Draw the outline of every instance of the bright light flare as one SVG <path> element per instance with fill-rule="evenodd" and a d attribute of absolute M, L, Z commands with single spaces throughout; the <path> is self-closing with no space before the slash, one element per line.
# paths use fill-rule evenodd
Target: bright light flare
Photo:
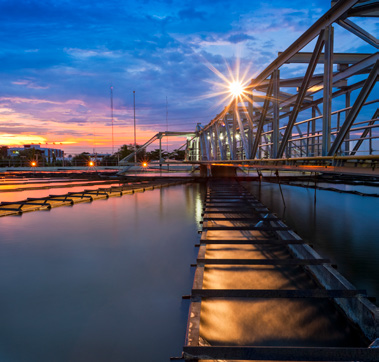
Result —
<path fill-rule="evenodd" d="M 31 164 L 32 167 L 34 167 L 38 164 L 34 161 L 32 161 Z"/>
<path fill-rule="evenodd" d="M 206 64 L 211 71 L 221 80 L 219 81 L 205 80 L 213 85 L 215 91 L 199 98 L 203 99 L 215 97 L 219 97 L 219 101 L 214 103 L 212 108 L 215 108 L 226 102 L 228 105 L 224 111 L 227 112 L 231 106 L 236 107 L 239 105 L 245 108 L 247 103 L 253 103 L 251 95 L 251 91 L 249 86 L 251 82 L 251 79 L 248 74 L 250 69 L 250 64 L 242 73 L 241 71 L 239 58 L 237 57 L 234 69 L 226 62 L 227 73 L 225 75 L 208 62 Z"/>
<path fill-rule="evenodd" d="M 148 163 L 147 162 L 143 162 L 142 165 L 144 168 L 148 167 Z"/>
<path fill-rule="evenodd" d="M 94 166 L 94 162 L 92 161 L 90 161 L 89 164 L 90 167 L 93 167 Z"/>
<path fill-rule="evenodd" d="M 244 88 L 241 82 L 235 81 L 229 84 L 229 89 L 232 95 L 236 98 L 240 96 L 244 92 Z"/>

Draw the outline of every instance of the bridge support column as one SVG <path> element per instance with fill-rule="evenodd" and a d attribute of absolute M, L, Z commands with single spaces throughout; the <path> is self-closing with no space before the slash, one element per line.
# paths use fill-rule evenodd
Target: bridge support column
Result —
<path fill-rule="evenodd" d="M 161 170 L 162 167 L 162 162 L 161 164 L 162 154 L 162 137 L 160 134 L 159 141 L 159 166 Z"/>
<path fill-rule="evenodd" d="M 211 177 L 215 178 L 220 177 L 236 177 L 237 175 L 237 168 L 239 167 L 227 166 L 207 165 L 200 165 L 200 176 L 203 177 Z"/>
<path fill-rule="evenodd" d="M 324 77 L 323 100 L 323 123 L 322 152 L 322 156 L 326 156 L 329 152 L 331 139 L 331 112 L 332 98 L 333 76 L 333 48 L 334 30 L 332 26 L 328 26 L 325 30 L 325 41 L 324 64 Z"/>

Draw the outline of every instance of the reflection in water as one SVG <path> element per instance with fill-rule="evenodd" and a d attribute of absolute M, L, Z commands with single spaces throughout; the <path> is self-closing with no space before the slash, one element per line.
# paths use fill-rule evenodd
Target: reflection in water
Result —
<path fill-rule="evenodd" d="M 35 197 L 33 198 L 42 197 L 47 197 L 51 194 L 56 195 L 63 195 L 69 192 L 79 192 L 85 190 L 94 190 L 98 189 L 102 187 L 106 187 L 119 186 L 119 183 L 112 184 L 103 185 L 85 186 L 75 186 L 67 188 L 62 187 L 62 188 L 47 189 L 37 190 L 28 190 L 16 192 L 12 191 L 8 192 L 0 192 L 0 202 L 7 201 L 7 202 L 14 201 L 19 201 L 24 200 L 29 197 Z M 11 187 L 14 189 L 14 186 Z"/>
<path fill-rule="evenodd" d="M 57 186 L 73 185 L 74 186 L 78 184 L 89 183 L 101 183 L 98 181 L 91 181 L 84 180 L 80 181 L 75 181 L 53 182 L 36 182 L 30 181 L 32 182 L 22 181 L 22 182 L 5 184 L 5 185 L 0 183 L 0 190 L 1 192 L 15 189 L 19 188 L 23 189 L 34 188 L 51 188 Z"/>
<path fill-rule="evenodd" d="M 337 313 L 331 302 L 325 298 L 261 299 L 257 298 L 253 300 L 203 300 L 201 314 L 200 333 L 203 339 L 212 345 L 223 345 L 302 346 L 367 346 L 367 342 L 349 326 L 340 313 Z M 209 266 L 204 267 L 203 289 L 254 289 L 309 290 L 317 288 L 316 283 L 298 266 L 247 266 L 243 265 L 235 266 L 228 265 L 218 266 Z M 286 247 L 282 245 L 228 245 L 207 245 L 205 258 L 216 259 L 288 259 L 290 255 Z"/>
<path fill-rule="evenodd" d="M 192 247 L 198 236 L 194 205 L 199 192 L 200 185 L 180 185 L 158 190 L 102 200 L 69 208 L 59 208 L 46 212 L 27 213 L 19 217 L 5 217 L 0 219 L 1 238 L 0 243 L 0 287 L 1 291 L 0 360 L 10 362 L 59 361 L 165 361 L 181 352 L 187 320 L 188 302 L 181 302 L 181 295 L 187 294 L 191 287 L 193 279 L 189 266 L 194 261 L 196 249 Z"/>
<path fill-rule="evenodd" d="M 281 346 L 285 345 L 300 346 L 340 346 L 353 347 L 362 343 L 354 334 L 350 334 L 348 339 L 346 331 L 335 327 L 336 325 L 345 324 L 340 314 L 333 313 L 328 301 L 324 299 L 258 299 L 249 301 L 233 300 L 207 300 L 202 302 L 202 313 L 200 333 L 204 340 L 213 345 L 248 345 Z"/>
<path fill-rule="evenodd" d="M 377 261 L 379 257 L 379 243 L 377 235 L 377 221 L 378 199 L 373 197 L 363 197 L 358 195 L 342 194 L 330 191 L 316 190 L 316 205 L 314 201 L 315 193 L 314 189 L 308 189 L 294 186 L 282 185 L 286 206 L 285 211 L 277 184 L 262 183 L 260 200 L 272 211 L 283 217 L 288 225 L 298 232 L 300 236 L 308 242 L 314 245 L 315 249 L 324 257 L 330 258 L 337 265 L 340 272 L 359 289 L 366 289 L 369 296 L 379 297 L 379 265 Z M 259 190 L 258 182 L 245 183 L 256 196 Z"/>
<path fill-rule="evenodd" d="M 202 220 L 203 204 L 204 196 L 199 193 L 199 194 L 196 195 L 195 202 L 195 218 L 197 223 L 199 224 Z"/>

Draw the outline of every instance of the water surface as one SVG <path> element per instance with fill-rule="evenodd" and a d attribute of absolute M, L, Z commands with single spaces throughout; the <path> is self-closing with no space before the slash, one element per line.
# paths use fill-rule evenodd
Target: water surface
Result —
<path fill-rule="evenodd" d="M 322 190 L 316 190 L 316 204 L 314 190 L 295 186 L 281 185 L 284 197 L 285 207 L 277 184 L 262 183 L 260 190 L 257 182 L 245 183 L 252 191 L 271 211 L 276 213 L 305 240 L 314 245 L 315 249 L 324 257 L 329 258 L 338 266 L 338 271 L 359 289 L 366 289 L 369 296 L 375 296 L 379 302 L 379 241 L 378 234 L 379 230 L 378 221 L 379 198 L 367 196 L 363 196 Z M 373 192 L 371 187 L 358 186 L 354 188 L 350 185 L 346 189 L 358 189 L 363 192 Z M 325 184 L 324 187 L 335 187 L 340 185 Z M 379 189 L 375 188 L 376 194 Z"/>
<path fill-rule="evenodd" d="M 51 210 L 28 213 L 21 216 L 0 218 L 1 241 L 0 246 L 0 356 L 1 362 L 38 361 L 168 361 L 169 357 L 180 355 L 184 340 L 188 310 L 188 301 L 182 301 L 181 296 L 190 292 L 193 279 L 190 267 L 196 256 L 194 244 L 198 238 L 197 230 L 201 212 L 199 185 L 181 185 L 147 192 Z"/>

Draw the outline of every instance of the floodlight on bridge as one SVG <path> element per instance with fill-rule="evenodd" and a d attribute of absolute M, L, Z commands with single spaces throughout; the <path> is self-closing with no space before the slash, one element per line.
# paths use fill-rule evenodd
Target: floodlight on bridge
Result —
<path fill-rule="evenodd" d="M 230 93 L 232 94 L 234 98 L 237 98 L 243 94 L 244 90 L 244 88 L 241 82 L 235 81 L 231 83 L 230 82 L 229 87 Z"/>

